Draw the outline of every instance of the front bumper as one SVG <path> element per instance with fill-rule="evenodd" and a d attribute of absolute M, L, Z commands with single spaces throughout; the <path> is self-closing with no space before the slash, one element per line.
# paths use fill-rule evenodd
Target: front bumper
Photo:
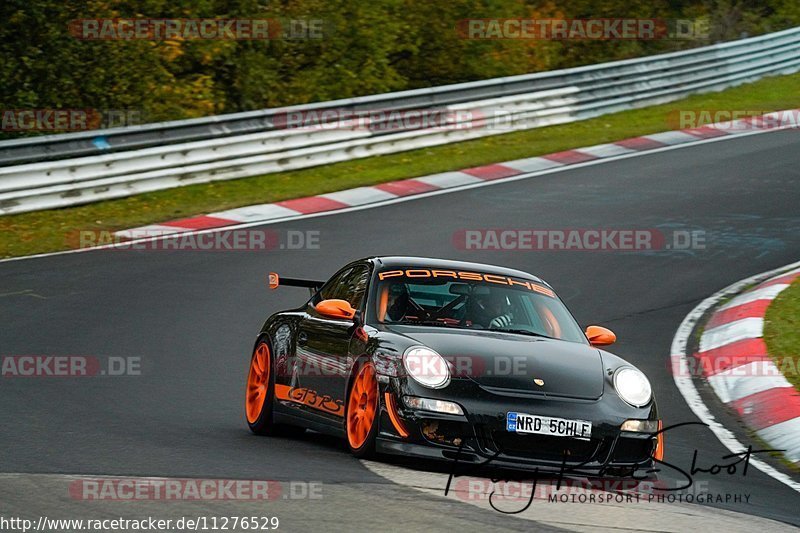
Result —
<path fill-rule="evenodd" d="M 655 436 L 647 433 L 622 432 L 619 427 L 627 418 L 657 420 L 656 404 L 643 408 L 635 408 L 623 402 L 615 395 L 608 394 L 596 400 L 545 397 L 502 391 L 487 390 L 468 380 L 454 380 L 445 391 L 427 389 L 405 379 L 392 378 L 384 381 L 381 392 L 394 395 L 396 408 L 395 419 L 399 419 L 407 436 L 401 437 L 384 404 L 377 444 L 378 452 L 433 460 L 456 461 L 460 464 L 579 475 L 620 476 L 640 475 L 654 467 Z M 511 411 L 592 421 L 592 434 L 589 440 L 542 435 L 513 433 L 506 430 L 506 414 Z M 464 416 L 421 411 L 408 408 L 401 399 L 406 395 L 425 397 L 457 402 L 464 409 Z"/>

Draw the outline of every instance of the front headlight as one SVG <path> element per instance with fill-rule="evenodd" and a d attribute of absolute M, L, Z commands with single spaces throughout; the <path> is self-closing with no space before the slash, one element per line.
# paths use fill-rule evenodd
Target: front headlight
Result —
<path fill-rule="evenodd" d="M 636 407 L 641 407 L 649 403 L 652 397 L 652 390 L 649 382 L 645 375 L 640 371 L 630 367 L 623 367 L 616 371 L 613 379 L 614 387 L 621 398 L 626 402 Z"/>
<path fill-rule="evenodd" d="M 406 371 L 413 379 L 425 387 L 434 388 L 441 388 L 446 386 L 450 380 L 450 373 L 447 361 L 439 354 L 430 348 L 419 346 L 409 348 L 404 354 L 403 359 L 403 364 Z"/>

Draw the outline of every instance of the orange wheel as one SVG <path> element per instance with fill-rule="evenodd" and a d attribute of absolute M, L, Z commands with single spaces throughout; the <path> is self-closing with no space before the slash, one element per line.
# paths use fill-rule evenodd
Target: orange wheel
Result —
<path fill-rule="evenodd" d="M 371 446 L 370 439 L 374 439 L 374 430 L 379 405 L 378 392 L 378 384 L 375 369 L 372 363 L 367 362 L 360 370 L 352 383 L 348 403 L 346 426 L 348 441 L 351 449 L 354 453 L 361 454 L 365 449 L 368 453 Z"/>
<path fill-rule="evenodd" d="M 257 347 L 253 356 L 250 367 L 247 381 L 246 402 L 246 415 L 247 419 L 250 424 L 255 424 L 260 417 L 268 394 L 270 373 L 270 350 L 266 343 L 261 342 Z"/>

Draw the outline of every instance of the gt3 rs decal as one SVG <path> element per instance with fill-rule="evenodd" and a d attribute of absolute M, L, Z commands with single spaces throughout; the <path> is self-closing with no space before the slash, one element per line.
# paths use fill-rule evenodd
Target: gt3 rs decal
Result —
<path fill-rule="evenodd" d="M 524 287 L 528 289 L 554 298 L 555 294 L 551 289 L 531 281 L 516 279 L 511 277 L 492 274 L 462 271 L 419 269 L 409 269 L 405 270 L 392 270 L 378 273 L 379 280 L 382 280 L 395 277 L 403 277 L 415 279 L 424 278 L 448 278 L 467 281 L 483 281 L 503 285 Z"/>
<path fill-rule="evenodd" d="M 280 384 L 275 384 L 275 394 L 278 399 L 289 401 L 300 404 L 344 418 L 344 406 L 342 400 L 335 400 L 328 395 L 319 395 L 316 391 L 306 388 L 292 387 Z"/>

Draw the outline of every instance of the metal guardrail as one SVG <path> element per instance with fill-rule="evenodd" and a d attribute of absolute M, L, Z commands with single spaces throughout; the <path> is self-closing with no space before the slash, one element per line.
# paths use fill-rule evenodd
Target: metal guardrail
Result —
<path fill-rule="evenodd" d="M 672 53 L 561 70 L 416 90 L 189 120 L 0 142 L 0 166 L 0 188 L 0 215 L 80 204 L 184 185 L 265 174 L 460 141 L 512 131 L 574 121 L 641 106 L 667 102 L 695 93 L 719 90 L 770 75 L 800 71 L 800 27 L 772 34 Z M 361 113 L 379 110 L 440 112 L 447 116 L 446 124 L 433 127 L 394 126 L 389 115 L 376 115 L 370 120 L 347 120 Z M 301 128 L 286 127 L 288 113 L 334 111 L 334 123 Z"/>

